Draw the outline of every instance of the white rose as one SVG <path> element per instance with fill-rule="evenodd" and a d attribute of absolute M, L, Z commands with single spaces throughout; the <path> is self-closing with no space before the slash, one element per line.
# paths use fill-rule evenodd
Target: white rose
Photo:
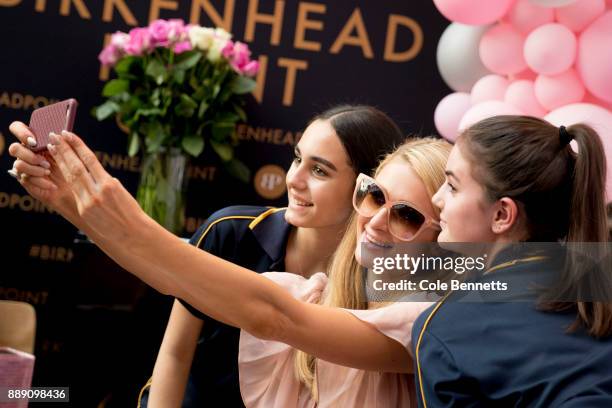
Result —
<path fill-rule="evenodd" d="M 231 34 L 222 28 L 216 28 L 214 31 L 215 37 L 222 39 L 226 41 L 230 40 L 232 38 L 232 34 Z"/>
<path fill-rule="evenodd" d="M 228 40 L 220 38 L 215 37 L 209 50 L 208 51 L 207 57 L 209 61 L 214 62 L 218 61 L 220 59 L 222 51 L 227 43 Z"/>
<path fill-rule="evenodd" d="M 189 38 L 192 46 L 201 50 L 207 50 L 212 45 L 214 37 L 214 29 L 196 26 L 189 29 Z"/>

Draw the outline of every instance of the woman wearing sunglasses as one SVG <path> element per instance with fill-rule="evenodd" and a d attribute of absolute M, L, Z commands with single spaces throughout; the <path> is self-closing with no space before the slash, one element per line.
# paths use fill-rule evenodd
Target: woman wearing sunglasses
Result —
<path fill-rule="evenodd" d="M 485 243 L 497 253 L 480 281 L 487 282 L 502 279 L 511 289 L 512 293 L 493 296 L 491 302 L 460 302 L 465 293 L 453 293 L 420 316 L 413 329 L 419 403 L 421 407 L 467 406 L 612 407 L 612 295 L 609 266 L 602 270 L 592 268 L 583 255 L 596 253 L 604 261 L 608 236 L 605 205 L 605 158 L 599 135 L 587 126 L 578 124 L 565 129 L 532 117 L 502 116 L 481 121 L 464 131 L 453 148 L 446 167 L 446 182 L 433 198 L 439 208 L 442 230 L 438 237 L 439 242 Z M 529 248 L 530 242 L 552 242 L 545 247 Z M 570 145 L 572 140 L 577 144 L 577 154 Z M 582 248 L 589 252 L 573 252 Z"/>
<path fill-rule="evenodd" d="M 355 253 L 358 241 L 383 246 L 391 242 L 408 241 L 433 241 L 437 233 L 437 214 L 431 203 L 431 196 L 443 181 L 443 170 L 450 147 L 446 142 L 431 139 L 409 143 L 383 163 L 376 176 L 377 189 L 357 186 L 355 204 L 360 213 L 350 225 L 355 226 L 352 234 L 346 234 L 332 262 L 329 287 L 324 273 L 315 274 L 308 279 L 289 273 L 272 273 L 262 276 L 186 244 L 162 228 L 145 215 L 131 196 L 116 179 L 109 176 L 92 153 L 76 135 L 67 133 L 63 137 L 55 136 L 49 150 L 74 194 L 78 210 L 76 221 L 92 240 L 121 265 L 162 292 L 182 298 L 204 313 L 218 320 L 243 329 L 240 355 L 241 387 L 245 403 L 250 406 L 322 406 L 364 405 L 407 406 L 412 392 L 410 388 L 411 357 L 409 351 L 410 329 L 415 318 L 429 304 L 399 303 L 368 310 L 371 305 L 363 302 L 361 280 L 357 277 L 359 253 Z M 412 214 L 408 217 L 397 216 L 405 210 Z M 293 381 L 295 371 L 301 381 Z"/>
<path fill-rule="evenodd" d="M 342 105 L 327 110 L 311 120 L 295 149 L 295 156 L 286 178 L 289 206 L 285 209 L 250 206 L 234 206 L 223 209 L 211 215 L 192 238 L 191 243 L 208 252 L 257 272 L 289 270 L 307 278 L 316 272 L 326 270 L 330 259 L 346 228 L 346 222 L 352 211 L 351 200 L 356 174 L 373 172 L 381 158 L 404 141 L 405 137 L 394 122 L 382 112 L 370 106 Z M 242 401 L 239 388 L 237 363 L 239 330 L 216 321 L 203 314 L 184 301 L 178 300 L 174 304 L 152 376 L 140 393 L 139 406 L 164 406 L 201 407 L 211 401 L 222 401 L 230 406 L 240 406 Z M 46 185 L 48 181 L 37 177 L 26 164 L 39 158 L 22 145 L 16 144 L 9 149 L 18 158 L 15 166 L 19 172 L 30 172 L 28 186 Z M 57 174 L 52 178 L 60 188 L 53 194 L 70 202 L 72 194 Z M 25 125 L 14 124 L 12 128 L 25 145 L 30 135 Z M 66 205 L 57 205 L 57 198 L 51 203 L 61 211 Z"/>

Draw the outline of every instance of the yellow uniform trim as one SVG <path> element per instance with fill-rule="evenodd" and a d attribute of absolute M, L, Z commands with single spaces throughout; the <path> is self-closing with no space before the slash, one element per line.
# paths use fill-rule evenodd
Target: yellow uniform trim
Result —
<path fill-rule="evenodd" d="M 138 403 L 137 408 L 141 408 L 141 400 L 144 392 L 147 388 L 151 386 L 152 382 L 152 377 L 150 377 L 148 381 L 146 383 L 141 389 L 138 398 Z"/>
<path fill-rule="evenodd" d="M 415 352 L 415 356 L 417 363 L 417 371 L 422 402 L 424 408 L 427 408 L 427 405 L 423 387 L 422 372 L 419 357 L 419 351 L 421 342 L 427 327 L 434 315 L 442 305 L 443 303 L 453 292 L 449 292 L 443 299 L 441 299 L 431 312 L 425 321 L 419 335 Z M 495 266 L 487 270 L 484 274 L 515 265 L 516 264 L 536 261 L 548 258 L 544 256 L 535 256 L 526 258 L 512 260 Z"/>
<path fill-rule="evenodd" d="M 201 236 L 198 240 L 195 246 L 199 248 L 202 241 L 213 226 L 222 221 L 230 219 L 254 219 L 257 217 L 253 216 L 227 216 L 216 220 L 209 225 Z"/>
<path fill-rule="evenodd" d="M 281 211 L 285 209 L 285 207 L 281 208 L 271 208 L 267 210 L 258 216 L 250 223 L 248 227 L 252 230 L 262 221 L 270 215 L 277 212 Z"/>

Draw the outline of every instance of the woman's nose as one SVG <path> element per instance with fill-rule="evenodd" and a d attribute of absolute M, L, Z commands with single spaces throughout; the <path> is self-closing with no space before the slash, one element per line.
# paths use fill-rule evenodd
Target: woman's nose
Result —
<path fill-rule="evenodd" d="M 445 186 L 445 184 L 444 183 L 432 197 L 432 204 L 442 210 L 444 206 L 444 202 L 442 198 L 443 194 L 443 190 Z"/>
<path fill-rule="evenodd" d="M 388 209 L 384 207 L 381 207 L 370 219 L 368 223 L 371 228 L 378 230 L 387 231 L 388 227 L 387 218 L 388 220 L 387 213 Z"/>
<path fill-rule="evenodd" d="M 293 163 L 287 174 L 286 178 L 286 182 L 288 190 L 294 188 L 299 190 L 303 190 L 307 186 L 306 179 L 304 175 L 303 166 L 300 164 Z"/>

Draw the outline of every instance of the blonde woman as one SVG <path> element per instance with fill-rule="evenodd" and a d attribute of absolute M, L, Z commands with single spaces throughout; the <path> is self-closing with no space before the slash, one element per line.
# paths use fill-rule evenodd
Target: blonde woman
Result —
<path fill-rule="evenodd" d="M 71 189 L 76 201 L 78 224 L 101 248 L 126 269 L 162 292 L 182 298 L 207 315 L 243 330 L 239 362 L 241 373 L 241 391 L 246 405 L 266 407 L 341 406 L 348 404 L 363 406 L 408 406 L 414 393 L 409 375 L 413 370 L 410 335 L 412 324 L 427 303 L 397 303 L 374 309 L 359 301 L 362 289 L 356 263 L 361 259 L 359 250 L 349 257 L 361 242 L 377 245 L 403 241 L 428 242 L 437 238 L 437 213 L 430 199 L 444 179 L 444 168 L 450 147 L 447 143 L 432 139 L 413 141 L 402 147 L 382 164 L 374 179 L 360 175 L 354 194 L 354 203 L 358 213 L 350 242 L 341 244 L 337 261 L 341 265 L 352 264 L 353 268 L 345 268 L 334 261 L 328 294 L 321 296 L 328 284 L 325 274 L 317 273 L 308 279 L 288 273 L 272 273 L 262 276 L 186 244 L 147 217 L 120 183 L 105 171 L 94 155 L 75 134 L 65 133 L 61 136 L 52 135 L 49 151 Z M 296 355 L 298 350 L 317 358 Z M 298 379 L 294 380 L 294 367 L 298 368 Z"/>

